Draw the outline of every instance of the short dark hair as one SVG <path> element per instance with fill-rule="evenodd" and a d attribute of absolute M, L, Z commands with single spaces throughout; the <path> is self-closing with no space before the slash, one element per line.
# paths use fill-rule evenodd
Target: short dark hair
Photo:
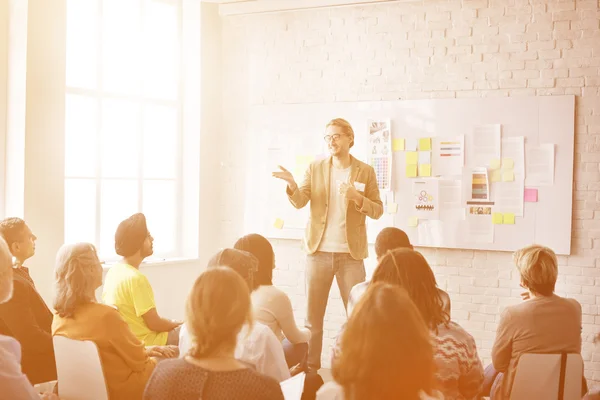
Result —
<path fill-rule="evenodd" d="M 15 217 L 10 217 L 0 221 L 0 236 L 2 236 L 6 242 L 8 246 L 10 251 L 12 252 L 12 245 L 16 242 L 21 240 L 23 231 L 27 225 L 23 219 Z"/>
<path fill-rule="evenodd" d="M 262 285 L 272 285 L 272 280 L 274 261 L 274 252 L 271 244 L 266 238 L 258 234 L 249 234 L 241 238 L 235 243 L 234 248 L 240 250 L 247 251 L 256 257 L 258 261 L 258 270 L 255 276 L 254 282 L 255 286 L 253 290 Z"/>
<path fill-rule="evenodd" d="M 413 248 L 407 235 L 404 231 L 395 227 L 387 227 L 382 230 L 377 236 L 375 244 L 375 250 L 377 258 L 384 256 L 387 252 L 399 248 L 407 248 L 411 249 Z"/>

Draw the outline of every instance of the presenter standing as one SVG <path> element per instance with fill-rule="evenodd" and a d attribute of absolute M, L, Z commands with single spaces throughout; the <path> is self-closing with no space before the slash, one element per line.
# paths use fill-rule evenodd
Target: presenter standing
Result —
<path fill-rule="evenodd" d="M 303 208 L 310 200 L 310 218 L 307 225 L 304 241 L 305 248 L 308 254 L 306 274 L 308 297 L 306 326 L 311 332 L 308 360 L 309 369 L 315 371 L 320 369 L 322 347 L 324 315 L 333 278 L 335 276 L 345 308 L 346 307 L 350 290 L 355 285 L 365 280 L 364 260 L 368 255 L 368 247 L 365 220 L 367 216 L 377 220 L 384 212 L 374 169 L 349 154 L 350 149 L 354 144 L 354 132 L 351 126 L 346 120 L 338 118 L 327 123 L 324 138 L 328 145 L 331 157 L 311 163 L 305 174 L 303 182 L 298 186 L 290 172 L 280 166 L 281 171 L 274 172 L 273 176 L 287 182 L 287 194 L 292 205 L 298 209 Z"/>

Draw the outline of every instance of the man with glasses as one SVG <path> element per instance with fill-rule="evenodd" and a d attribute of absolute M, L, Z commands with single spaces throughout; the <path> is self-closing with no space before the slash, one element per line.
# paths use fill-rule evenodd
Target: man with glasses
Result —
<path fill-rule="evenodd" d="M 308 360 L 309 369 L 316 370 L 320 369 L 323 333 L 323 321 L 332 282 L 335 275 L 345 309 L 347 305 L 349 292 L 353 286 L 365 280 L 364 260 L 368 255 L 368 247 L 365 220 L 367 216 L 377 220 L 384 212 L 374 169 L 349 154 L 350 149 L 354 144 L 354 132 L 351 126 L 346 120 L 339 118 L 331 121 L 327 124 L 325 137 L 331 156 L 324 160 L 313 162 L 306 171 L 303 182 L 298 186 L 290 172 L 280 166 L 281 171 L 274 172 L 273 176 L 287 182 L 287 194 L 292 205 L 299 209 L 303 207 L 310 201 L 310 219 L 306 229 L 304 244 L 308 254 L 306 276 L 308 288 L 308 301 L 306 326 L 311 332 Z"/>

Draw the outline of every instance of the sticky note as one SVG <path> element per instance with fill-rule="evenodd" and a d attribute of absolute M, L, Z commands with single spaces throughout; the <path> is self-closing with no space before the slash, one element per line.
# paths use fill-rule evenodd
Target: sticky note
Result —
<path fill-rule="evenodd" d="M 418 153 L 416 152 L 408 151 L 410 152 L 406 152 L 406 164 L 417 164 L 418 162 Z"/>
<path fill-rule="evenodd" d="M 417 175 L 417 166 L 416 164 L 406 165 L 406 177 L 416 177 Z"/>
<path fill-rule="evenodd" d="M 514 168 L 514 160 L 510 158 L 503 158 L 502 161 L 502 169 L 510 169 Z"/>
<path fill-rule="evenodd" d="M 420 138 L 419 141 L 419 150 L 422 151 L 430 151 L 431 149 L 431 138 Z"/>
<path fill-rule="evenodd" d="M 490 163 L 490 169 L 494 169 L 492 170 L 499 169 L 501 167 L 501 163 L 500 159 L 492 159 Z"/>
<path fill-rule="evenodd" d="M 506 224 L 515 224 L 515 217 L 514 213 L 504 213 L 503 218 L 503 223 Z"/>
<path fill-rule="evenodd" d="M 389 214 L 393 214 L 397 213 L 398 205 L 395 203 L 388 203 L 387 207 L 387 211 Z"/>
<path fill-rule="evenodd" d="M 490 178 L 491 182 L 500 182 L 502 179 L 502 174 L 500 170 L 498 169 L 496 170 L 492 170 L 490 174 Z"/>
<path fill-rule="evenodd" d="M 505 182 L 510 182 L 514 181 L 514 171 L 512 170 L 507 170 L 502 172 L 502 181 Z"/>
<path fill-rule="evenodd" d="M 277 229 L 283 229 L 284 223 L 283 219 L 277 218 L 274 223 L 274 227 Z"/>
<path fill-rule="evenodd" d="M 492 220 L 493 224 L 503 224 L 503 214 L 501 213 L 493 213 Z"/>
<path fill-rule="evenodd" d="M 405 149 L 408 151 L 416 151 L 417 149 L 418 140 L 415 138 L 407 138 L 405 141 Z"/>
<path fill-rule="evenodd" d="M 527 202 L 537 202 L 538 200 L 538 189 L 526 188 L 525 187 L 524 196 L 524 201 Z"/>
<path fill-rule="evenodd" d="M 418 153 L 418 163 L 421 164 L 431 164 L 431 152 L 429 151 L 421 151 L 419 152 Z"/>
<path fill-rule="evenodd" d="M 424 177 L 430 177 L 431 175 L 431 164 L 420 164 L 418 169 L 419 175 L 419 176 Z"/>
<path fill-rule="evenodd" d="M 418 217 L 414 217 L 414 216 L 409 218 L 408 225 L 410 227 L 414 227 L 418 226 Z"/>
<path fill-rule="evenodd" d="M 403 139 L 396 138 L 392 139 L 392 150 L 395 151 L 404 151 L 405 149 L 405 140 Z"/>

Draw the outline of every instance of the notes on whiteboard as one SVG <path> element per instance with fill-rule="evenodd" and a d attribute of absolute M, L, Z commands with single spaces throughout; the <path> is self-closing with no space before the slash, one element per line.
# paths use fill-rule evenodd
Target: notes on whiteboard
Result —
<path fill-rule="evenodd" d="M 393 139 L 392 140 L 392 150 L 395 152 L 400 151 L 404 151 L 405 149 L 405 139 L 399 138 L 395 138 Z"/>
<path fill-rule="evenodd" d="M 418 139 L 416 138 L 407 138 L 405 142 L 405 145 L 406 151 L 417 151 L 418 145 Z"/>
<path fill-rule="evenodd" d="M 527 174 L 525 183 L 529 186 L 549 186 L 554 184 L 554 173 L 555 163 L 554 144 L 543 144 L 536 147 L 527 148 L 526 169 Z"/>
<path fill-rule="evenodd" d="M 273 226 L 277 229 L 283 229 L 284 225 L 284 221 L 282 219 L 278 218 L 277 218 L 274 223 Z"/>
<path fill-rule="evenodd" d="M 434 148 L 433 153 L 433 169 L 436 176 L 458 176 L 462 174 L 464 165 L 464 136 L 461 135 L 453 138 L 433 138 L 433 144 Z"/>
<path fill-rule="evenodd" d="M 410 227 L 417 227 L 418 225 L 418 217 L 414 216 L 410 217 L 409 216 L 408 225 Z"/>
<path fill-rule="evenodd" d="M 537 202 L 538 200 L 538 189 L 529 188 L 525 188 L 524 193 L 524 201 L 527 202 Z"/>
<path fill-rule="evenodd" d="M 490 124 L 488 125 L 476 125 L 468 136 L 467 165 L 471 167 L 489 166 L 492 159 L 501 159 L 501 124 Z"/>
<path fill-rule="evenodd" d="M 413 208 L 412 213 L 420 219 L 435 220 L 439 219 L 440 210 L 439 207 L 439 181 L 435 180 L 419 180 L 413 182 Z"/>
<path fill-rule="evenodd" d="M 420 138 L 419 141 L 419 150 L 422 151 L 430 151 L 431 149 L 431 138 Z"/>
<path fill-rule="evenodd" d="M 431 169 L 431 164 L 420 164 L 418 167 L 419 176 L 422 177 L 431 177 L 432 174 Z"/>

